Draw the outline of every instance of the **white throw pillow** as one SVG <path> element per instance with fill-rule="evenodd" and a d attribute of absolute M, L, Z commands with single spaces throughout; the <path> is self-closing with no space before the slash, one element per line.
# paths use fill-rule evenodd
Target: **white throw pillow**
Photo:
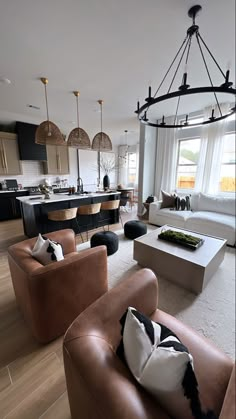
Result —
<path fill-rule="evenodd" d="M 45 237 L 44 239 L 43 236 L 39 233 L 37 240 L 35 244 L 32 252 L 37 252 L 43 245 L 45 241 Z"/>
<path fill-rule="evenodd" d="M 187 348 L 183 345 L 176 335 L 165 326 L 152 321 L 134 308 L 129 307 L 121 319 L 123 340 L 118 348 L 117 353 L 122 359 L 122 352 L 126 362 L 133 375 L 142 387 L 156 397 L 158 401 L 167 412 L 177 418 L 181 418 L 181 410 L 185 405 L 185 410 L 189 411 L 189 418 L 191 415 L 190 406 L 187 399 L 191 399 L 191 408 L 193 417 L 199 418 L 207 417 L 201 410 L 201 406 L 198 396 L 198 386 L 193 367 L 193 359 Z"/>
<path fill-rule="evenodd" d="M 40 262 L 41 264 L 46 265 L 55 261 L 59 261 L 64 259 L 62 247 L 60 244 L 47 238 L 44 239 L 41 235 L 40 233 L 32 251 L 32 256 Z"/>

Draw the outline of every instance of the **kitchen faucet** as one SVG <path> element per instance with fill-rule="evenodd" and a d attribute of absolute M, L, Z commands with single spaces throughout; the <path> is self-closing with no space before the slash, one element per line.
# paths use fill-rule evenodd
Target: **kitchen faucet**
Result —
<path fill-rule="evenodd" d="M 83 192 L 83 182 L 81 177 L 80 176 L 77 180 L 77 193 L 78 193 L 82 194 Z"/>

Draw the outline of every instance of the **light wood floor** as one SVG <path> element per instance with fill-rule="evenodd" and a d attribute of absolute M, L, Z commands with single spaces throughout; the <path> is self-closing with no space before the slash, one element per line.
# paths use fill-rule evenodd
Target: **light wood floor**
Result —
<path fill-rule="evenodd" d="M 22 220 L 13 220 L 0 223 L 0 419 L 70 419 L 70 414 L 67 396 L 62 354 L 62 337 L 46 345 L 38 344 L 31 335 L 16 305 L 7 259 L 7 248 L 11 245 L 25 239 L 23 229 Z M 136 218 L 136 208 L 131 212 L 122 212 L 122 222 Z M 109 228 L 114 231 L 122 228 L 120 224 L 115 224 Z M 81 237 L 77 236 L 77 244 Z"/>

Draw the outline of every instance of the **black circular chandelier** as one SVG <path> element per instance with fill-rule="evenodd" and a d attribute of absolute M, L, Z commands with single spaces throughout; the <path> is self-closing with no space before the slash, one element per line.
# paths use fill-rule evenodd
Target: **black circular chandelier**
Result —
<path fill-rule="evenodd" d="M 199 26 L 195 24 L 195 18 L 197 14 L 202 8 L 199 4 L 189 8 L 188 15 L 192 20 L 192 25 L 188 28 L 186 36 L 175 56 L 169 67 L 158 88 L 152 97 L 151 86 L 148 89 L 148 96 L 142 106 L 138 100 L 136 113 L 140 122 L 146 125 L 154 127 L 175 128 L 180 128 L 186 126 L 198 126 L 213 123 L 224 119 L 236 113 L 236 106 L 232 107 L 227 113 L 224 113 L 218 99 L 217 94 L 220 93 L 234 95 L 234 105 L 235 103 L 235 99 L 236 89 L 232 87 L 233 83 L 229 80 L 230 74 L 230 70 L 229 69 L 224 73 L 220 66 L 203 39 L 199 32 Z M 212 108 L 211 115 L 208 119 L 201 122 L 189 123 L 188 114 L 186 114 L 185 120 L 179 122 L 178 118 L 178 114 L 181 98 L 188 95 L 204 94 L 205 93 L 212 93 L 214 96 L 215 104 Z M 193 37 L 195 37 L 197 42 L 204 65 L 210 82 L 210 86 L 200 87 L 191 87 L 187 82 L 188 77 L 187 70 L 189 55 Z M 172 123 L 165 121 L 165 116 L 163 115 L 161 121 L 149 121 L 148 112 L 152 106 L 173 98 L 177 98 L 177 103 Z M 214 86 L 206 60 L 204 52 L 207 52 L 220 72 L 223 78 L 223 83 L 219 86 Z M 182 82 L 177 91 L 170 91 L 177 76 L 181 63 L 184 63 L 184 70 L 182 78 Z M 159 91 L 166 79 L 172 68 L 174 69 L 174 74 L 166 93 L 162 95 L 158 96 Z M 217 110 L 217 115 L 215 115 L 215 105 Z M 173 68 L 176 63 L 176 69 Z"/>

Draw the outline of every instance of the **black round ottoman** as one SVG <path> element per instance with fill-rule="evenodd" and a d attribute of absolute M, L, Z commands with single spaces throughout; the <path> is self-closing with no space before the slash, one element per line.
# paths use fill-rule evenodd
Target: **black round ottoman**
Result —
<path fill-rule="evenodd" d="M 138 220 L 131 220 L 133 221 L 129 221 L 124 224 L 124 231 L 125 237 L 126 237 L 130 239 L 134 239 L 147 233 L 147 225 L 144 223 Z"/>
<path fill-rule="evenodd" d="M 119 244 L 119 239 L 117 235 L 111 231 L 101 231 L 103 232 L 98 232 L 92 236 L 90 240 L 91 248 L 94 247 L 101 245 L 105 245 L 107 248 L 107 254 L 108 256 L 113 254 L 118 250 Z"/>

